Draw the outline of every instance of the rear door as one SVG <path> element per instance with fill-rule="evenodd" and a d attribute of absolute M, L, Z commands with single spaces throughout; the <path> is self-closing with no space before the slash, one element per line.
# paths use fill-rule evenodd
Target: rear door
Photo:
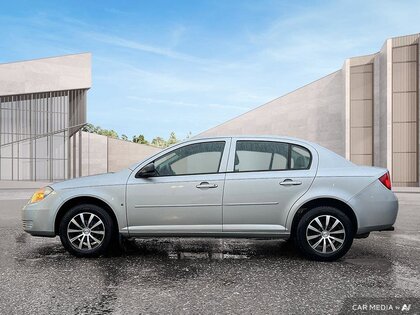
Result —
<path fill-rule="evenodd" d="M 285 225 L 287 214 L 292 206 L 309 188 L 316 174 L 317 161 L 316 152 L 312 151 L 301 144 L 269 140 L 263 140 L 258 139 L 234 139 L 232 143 L 230 157 L 226 176 L 223 205 L 223 232 L 242 233 L 273 234 L 285 232 Z"/>

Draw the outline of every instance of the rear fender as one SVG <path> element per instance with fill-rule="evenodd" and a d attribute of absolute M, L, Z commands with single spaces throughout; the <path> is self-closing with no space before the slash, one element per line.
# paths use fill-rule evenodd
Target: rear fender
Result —
<path fill-rule="evenodd" d="M 333 199 L 344 203 L 352 208 L 349 202 L 350 199 L 376 180 L 374 177 L 341 177 L 317 176 L 309 190 L 297 200 L 288 213 L 286 221 L 286 229 L 290 231 L 292 228 L 293 219 L 302 206 L 311 201 L 318 199 Z M 358 222 L 358 219 L 357 213 L 355 213 L 356 218 Z"/>

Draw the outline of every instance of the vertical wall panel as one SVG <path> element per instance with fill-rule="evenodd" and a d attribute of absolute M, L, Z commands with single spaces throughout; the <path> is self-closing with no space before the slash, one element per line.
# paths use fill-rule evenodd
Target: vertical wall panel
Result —
<path fill-rule="evenodd" d="M 350 118 L 352 123 L 352 127 L 362 127 L 371 126 L 373 114 L 372 101 L 370 100 L 353 100 L 351 103 L 352 108 L 351 112 L 351 116 Z"/>
<path fill-rule="evenodd" d="M 406 45 L 402 47 L 395 47 L 393 51 L 393 61 L 394 63 L 401 62 L 407 62 L 411 61 L 416 62 L 417 60 L 417 45 L 413 45 L 407 46 Z"/>
<path fill-rule="evenodd" d="M 393 163 L 394 171 L 392 177 L 393 185 L 398 187 L 399 186 L 403 186 L 408 187 L 413 186 L 417 186 L 416 184 L 418 176 L 416 171 L 418 166 L 417 165 L 417 153 L 399 153 L 393 152 Z"/>
<path fill-rule="evenodd" d="M 372 165 L 373 161 L 373 64 L 369 63 L 350 67 L 350 158 L 354 163 L 362 165 Z"/>
<path fill-rule="evenodd" d="M 413 92 L 417 91 L 417 63 L 411 61 L 409 62 L 393 62 L 393 92 L 402 92 L 404 93 L 409 92 Z"/>
<path fill-rule="evenodd" d="M 398 46 L 393 48 L 392 65 L 393 72 L 392 85 L 393 100 L 392 107 L 392 156 L 393 182 L 395 186 L 418 186 L 418 44 L 410 44 L 412 45 Z"/>
<path fill-rule="evenodd" d="M 418 117 L 417 108 L 417 92 L 407 92 L 405 93 L 394 93 L 393 98 L 393 103 L 399 105 L 393 107 L 393 111 L 392 113 L 394 122 L 416 122 Z"/>

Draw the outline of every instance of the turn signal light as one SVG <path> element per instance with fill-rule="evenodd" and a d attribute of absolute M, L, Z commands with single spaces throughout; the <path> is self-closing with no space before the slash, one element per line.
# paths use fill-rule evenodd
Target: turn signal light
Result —
<path fill-rule="evenodd" d="M 29 203 L 35 203 L 41 201 L 52 192 L 53 192 L 53 189 L 47 186 L 40 189 L 34 193 Z"/>
<path fill-rule="evenodd" d="M 389 172 L 386 173 L 379 178 L 379 180 L 384 186 L 390 190 L 391 190 L 391 180 Z"/>

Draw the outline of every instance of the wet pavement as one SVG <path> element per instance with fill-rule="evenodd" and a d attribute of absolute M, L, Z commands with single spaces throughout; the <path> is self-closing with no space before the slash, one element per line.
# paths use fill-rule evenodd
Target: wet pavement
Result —
<path fill-rule="evenodd" d="M 0 200 L 0 314 L 102 314 L 106 313 L 125 314 L 176 313 L 212 314 L 216 313 L 251 314 L 268 313 L 275 314 L 338 313 L 346 297 L 357 303 L 360 297 L 401 298 L 420 298 L 420 194 L 399 194 L 400 210 L 395 232 L 375 232 L 367 239 L 355 240 L 352 248 L 345 257 L 334 263 L 313 262 L 303 259 L 289 243 L 280 240 L 186 239 L 150 239 L 131 242 L 126 253 L 118 257 L 104 257 L 96 259 L 78 259 L 68 254 L 62 247 L 58 238 L 36 238 L 24 233 L 21 228 L 19 208 L 27 201 L 23 200 Z"/>

